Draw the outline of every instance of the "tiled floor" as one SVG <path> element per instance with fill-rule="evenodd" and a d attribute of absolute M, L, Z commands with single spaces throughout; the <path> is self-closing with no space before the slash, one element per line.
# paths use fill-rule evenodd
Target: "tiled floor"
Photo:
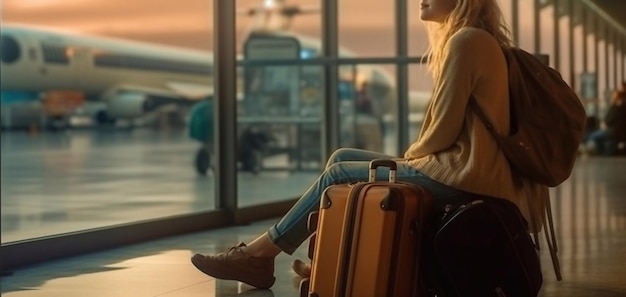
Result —
<path fill-rule="evenodd" d="M 232 281 L 217 281 L 199 272 L 188 260 L 196 252 L 207 253 L 223 250 L 233 243 L 249 240 L 273 223 L 271 219 L 248 226 L 235 227 L 176 237 L 138 245 L 43 264 L 16 271 L 13 275 L 0 278 L 2 289 L 2 296 L 44 296 L 48 297 L 87 296 L 109 296 L 113 297 L 138 296 L 297 296 L 297 288 L 299 281 L 294 273 L 290 271 L 290 261 L 296 257 L 306 257 L 304 249 L 299 250 L 293 257 L 285 254 L 278 256 L 276 263 L 276 285 L 270 290 L 257 290 L 244 284 Z"/>
<path fill-rule="evenodd" d="M 240 241 L 248 241 L 271 225 L 274 219 L 245 226 L 240 226 L 169 238 L 147 243 L 45 263 L 14 271 L 13 275 L 0 277 L 1 296 L 31 297 L 35 296 L 58 297 L 89 296 L 191 296 L 298 296 L 298 278 L 290 269 L 290 262 L 295 258 L 305 258 L 306 247 L 300 248 L 294 256 L 281 255 L 277 258 L 276 271 L 277 282 L 271 290 L 257 290 L 237 282 L 216 280 L 198 272 L 188 260 L 195 252 L 210 253 L 222 250 Z M 548 253 L 544 250 L 541 255 L 544 273 L 544 284 L 540 296 L 547 297 L 555 296 L 606 297 L 626 296 L 626 196 L 626 157 L 591 157 L 582 155 L 571 178 L 561 186 L 552 190 L 553 210 L 559 243 L 559 253 L 564 280 L 556 283 Z"/>

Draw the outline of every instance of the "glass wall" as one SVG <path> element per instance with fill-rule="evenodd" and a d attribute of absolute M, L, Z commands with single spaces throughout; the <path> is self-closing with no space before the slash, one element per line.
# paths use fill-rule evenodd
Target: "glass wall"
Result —
<path fill-rule="evenodd" d="M 324 93 L 324 74 L 322 65 L 286 65 L 277 62 L 303 60 L 319 58 L 321 54 L 321 42 L 319 38 L 321 3 L 296 1 L 266 1 L 260 6 L 251 2 L 238 1 L 238 11 L 247 11 L 252 18 L 238 23 L 244 23 L 245 29 L 239 30 L 246 33 L 238 37 L 242 62 L 262 62 L 256 65 L 245 64 L 238 69 L 240 80 L 238 88 L 241 96 L 237 106 L 237 152 L 238 168 L 237 181 L 238 205 L 243 207 L 291 199 L 300 195 L 316 177 L 321 169 L 322 97 Z M 279 13 L 288 10 L 298 11 L 293 13 Z M 237 19 L 248 17 L 240 14 Z"/>
<path fill-rule="evenodd" d="M 198 0 L 188 1 L 182 6 L 174 2 L 128 1 L 121 3 L 94 1 L 46 1 L 40 2 L 3 1 L 2 22 L 2 118 L 1 146 L 2 244 L 12 242 L 214 209 L 214 178 L 201 167 L 208 166 L 206 155 L 197 154 L 211 136 L 212 119 L 204 106 L 212 97 L 212 1 Z"/>
<path fill-rule="evenodd" d="M 238 110 L 238 148 L 241 152 L 239 163 L 238 194 L 239 205 L 244 206 L 295 197 L 301 194 L 323 169 L 323 149 L 324 109 L 326 89 L 322 43 L 319 10 L 322 4 L 293 1 L 293 5 L 301 5 L 317 16 L 294 16 L 289 31 L 277 33 L 248 34 L 243 42 L 242 54 L 247 62 L 240 70 L 244 78 L 242 84 L 243 95 Z M 336 93 L 338 114 L 339 124 L 337 133 L 340 147 L 354 147 L 398 155 L 397 141 L 398 137 L 397 130 L 398 92 L 396 84 L 397 67 L 394 58 L 396 54 L 395 2 L 366 1 L 338 1 L 338 53 L 340 60 L 337 70 L 337 90 L 329 90 Z M 413 110 L 412 119 L 419 118 L 428 96 L 425 91 L 419 91 L 420 86 L 428 86 L 429 82 L 418 79 L 410 82 L 412 97 L 419 97 L 410 106 Z M 409 138 L 415 139 L 420 122 L 414 119 Z M 424 39 L 412 39 L 414 46 L 423 49 Z M 280 60 L 300 59 L 300 63 L 294 66 Z M 264 25 L 281 24 L 280 19 L 270 19 Z M 390 60 L 385 64 L 371 62 L 379 58 Z M 421 26 L 413 19 L 412 25 Z M 421 69 L 411 69 L 419 74 Z"/>
<path fill-rule="evenodd" d="M 194 1 L 183 7 L 136 2 L 93 8 L 90 3 L 76 4 L 49 2 L 39 5 L 7 1 L 3 16 L 3 70 L 3 74 L 2 155 L 2 242 L 6 243 L 215 209 L 215 103 L 213 92 L 213 2 Z M 291 199 L 299 195 L 322 170 L 322 117 L 326 80 L 321 62 L 304 65 L 284 65 L 240 66 L 238 72 L 237 119 L 237 206 L 244 207 Z M 340 146 L 355 147 L 397 154 L 394 115 L 397 110 L 396 67 L 393 62 L 382 64 L 350 62 L 338 67 L 337 102 L 340 120 Z M 314 59 L 322 56 L 320 4 L 296 0 L 285 3 L 278 1 L 237 1 L 237 52 L 242 61 L 264 59 Z M 394 3 L 342 1 L 339 7 L 339 56 L 343 58 L 395 56 Z M 295 51 L 289 52 L 289 44 L 281 53 L 262 51 L 252 38 L 294 41 Z M 286 8 L 300 8 L 301 14 L 283 15 L 274 13 L 281 4 Z M 10 23 L 37 24 L 37 29 L 11 28 Z M 44 38 L 25 37 L 27 31 L 41 31 Z M 109 10 L 124 11 L 118 21 Z M 414 138 L 418 127 L 409 132 Z M 424 40 L 410 40 L 421 45 Z M 175 17 L 177 26 L 170 26 Z"/>
<path fill-rule="evenodd" d="M 224 225 L 237 221 L 233 212 L 259 209 L 288 201 L 300 195 L 324 168 L 326 134 L 326 102 L 335 106 L 339 120 L 335 132 L 339 146 L 363 148 L 399 156 L 405 150 L 397 139 L 406 138 L 409 144 L 416 139 L 433 84 L 426 66 L 419 60 L 429 43 L 419 15 L 419 2 L 407 1 L 407 55 L 410 59 L 406 94 L 399 84 L 405 61 L 398 62 L 395 1 L 338 0 L 338 26 L 339 60 L 323 58 L 321 1 L 240 0 L 236 2 L 235 39 L 238 58 L 236 94 L 233 98 L 216 98 L 214 85 L 214 1 L 193 0 L 180 4 L 139 0 L 122 3 L 49 1 L 39 2 L 3 1 L 1 52 L 2 63 L 1 176 L 2 245 L 74 232 L 183 216 L 192 217 L 191 221 L 222 220 Z M 219 102 L 236 102 L 234 140 L 231 148 L 236 154 L 236 182 L 217 183 L 215 148 L 222 148 L 217 122 Z M 601 90 L 617 67 L 606 65 L 606 42 L 594 38 L 590 48 L 589 71 L 596 71 Z M 549 4 L 540 12 L 540 52 L 554 56 L 554 10 Z M 521 16 L 520 41 L 531 52 L 532 25 Z M 215 198 L 218 188 L 236 184 L 236 197 Z M 337 64 L 337 82 L 330 84 L 324 65 Z M 522 15 L 529 15 L 531 0 L 519 0 Z M 224 201 L 236 201 L 233 209 L 218 209 Z M 502 2 L 509 20 L 512 9 L 510 0 Z M 401 135 L 400 124 L 407 123 L 406 135 Z M 564 32 L 559 41 L 571 42 Z M 30 24 L 25 28 L 15 23 Z M 336 96 L 336 102 L 326 101 Z"/>

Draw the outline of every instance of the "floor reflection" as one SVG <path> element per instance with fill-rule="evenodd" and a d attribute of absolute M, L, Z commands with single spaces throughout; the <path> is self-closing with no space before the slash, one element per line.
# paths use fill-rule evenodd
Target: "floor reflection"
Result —
<path fill-rule="evenodd" d="M 623 277 L 626 272 L 626 157 L 597 157 L 581 156 L 570 179 L 560 186 L 551 190 L 555 224 L 559 246 L 559 255 L 564 281 L 558 283 L 554 282 L 554 275 L 549 264 L 549 255 L 542 254 L 546 283 L 544 287 L 544 296 L 626 296 L 626 282 Z"/>

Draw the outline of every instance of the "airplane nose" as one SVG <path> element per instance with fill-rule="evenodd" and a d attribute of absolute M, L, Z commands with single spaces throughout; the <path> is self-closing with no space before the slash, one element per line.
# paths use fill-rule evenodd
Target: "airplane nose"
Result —
<path fill-rule="evenodd" d="M 16 61 L 20 58 L 21 54 L 21 49 L 19 44 L 15 38 L 11 36 L 7 35 L 2 35 L 0 41 L 1 48 L 0 51 L 0 59 L 2 63 L 8 63 L 6 64 L 12 63 Z"/>

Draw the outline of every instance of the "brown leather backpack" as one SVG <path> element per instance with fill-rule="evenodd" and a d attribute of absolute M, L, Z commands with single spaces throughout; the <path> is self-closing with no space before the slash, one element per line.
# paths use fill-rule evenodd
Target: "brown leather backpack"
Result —
<path fill-rule="evenodd" d="M 508 160 L 513 170 L 522 176 L 542 184 L 553 187 L 558 185 L 569 177 L 573 168 L 586 124 L 586 112 L 578 96 L 562 78 L 558 71 L 548 66 L 531 54 L 519 48 L 504 48 L 504 53 L 508 63 L 511 131 L 509 135 L 498 135 L 472 96 L 470 100 L 470 105 L 485 124 L 498 143 Z"/>

